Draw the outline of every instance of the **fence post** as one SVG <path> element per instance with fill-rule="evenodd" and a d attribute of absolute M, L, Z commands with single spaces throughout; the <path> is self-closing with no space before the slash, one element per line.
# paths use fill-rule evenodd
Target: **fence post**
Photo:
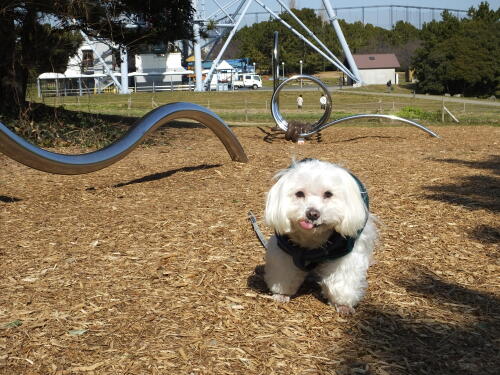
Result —
<path fill-rule="evenodd" d="M 382 114 L 382 99 L 379 99 L 378 103 L 379 103 L 378 113 L 381 114 Z M 380 124 L 382 121 L 382 120 L 380 117 L 378 121 Z"/>
<path fill-rule="evenodd" d="M 441 120 L 444 124 L 445 119 L 444 98 L 444 96 L 442 96 L 442 100 L 441 115 Z"/>
<path fill-rule="evenodd" d="M 247 100 L 245 97 L 245 121 L 248 122 L 248 115 L 247 104 Z"/>

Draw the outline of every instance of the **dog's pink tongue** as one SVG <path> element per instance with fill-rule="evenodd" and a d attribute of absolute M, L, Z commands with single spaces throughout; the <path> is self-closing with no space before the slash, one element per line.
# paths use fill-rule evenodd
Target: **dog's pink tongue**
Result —
<path fill-rule="evenodd" d="M 299 220 L 299 225 L 304 229 L 309 230 L 313 228 L 314 226 L 313 224 L 307 221 L 303 220 L 301 220 L 300 222 Z"/>

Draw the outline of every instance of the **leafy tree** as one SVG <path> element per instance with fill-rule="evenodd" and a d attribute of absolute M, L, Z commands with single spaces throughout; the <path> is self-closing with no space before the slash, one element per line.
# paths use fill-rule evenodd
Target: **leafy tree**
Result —
<path fill-rule="evenodd" d="M 477 9 L 471 8 L 468 13 L 468 18 L 460 20 L 445 11 L 442 15 L 442 21 L 434 21 L 424 25 L 422 32 L 422 47 L 417 50 L 412 64 L 416 71 L 418 91 L 439 94 L 443 93 L 484 96 L 495 94 L 499 90 L 500 68 L 498 61 L 500 61 L 500 8 L 495 11 L 490 9 L 488 2 L 482 2 Z"/>
<path fill-rule="evenodd" d="M 325 65 L 324 60 L 320 55 L 283 25 L 278 20 L 271 20 L 254 24 L 243 28 L 235 35 L 235 39 L 240 43 L 240 51 L 242 56 L 250 56 L 262 70 L 272 71 L 271 56 L 273 45 L 273 32 L 278 30 L 280 37 L 280 52 L 281 60 L 285 62 L 285 68 L 286 72 L 298 72 L 300 68 L 300 61 L 303 60 L 303 73 L 313 73 L 317 71 L 322 70 Z M 325 22 L 311 9 L 304 8 L 300 10 L 291 9 L 298 17 L 314 34 L 320 38 L 334 54 L 339 55 L 340 47 L 333 28 Z M 279 16 L 302 34 L 306 34 L 303 30 L 293 18 L 287 13 L 283 13 Z M 331 68 L 331 66 L 328 62 L 325 66 Z"/>
<path fill-rule="evenodd" d="M 109 40 L 120 45 L 132 47 L 145 43 L 167 43 L 174 40 L 190 38 L 193 11 L 190 0 L 150 0 L 146 2 L 139 0 L 40 0 L 36 1 L 2 0 L 0 4 L 0 64 L 0 114 L 19 113 L 25 104 L 26 92 L 29 79 L 44 71 L 63 71 L 69 56 L 75 53 L 80 41 L 78 30 L 83 30 L 87 35 Z"/>
<path fill-rule="evenodd" d="M 313 73 L 326 69 L 330 70 L 335 67 L 276 20 L 272 20 L 254 24 L 243 28 L 236 34 L 235 39 L 240 43 L 240 55 L 252 57 L 261 69 L 271 71 L 271 53 L 273 46 L 273 31 L 280 31 L 280 44 L 281 58 L 286 64 L 286 72 L 298 72 L 300 68 L 299 60 L 303 60 L 303 73 Z M 403 67 L 407 67 L 409 63 L 409 55 L 418 47 L 419 30 L 410 24 L 398 21 L 393 30 L 388 30 L 368 24 L 357 22 L 349 24 L 340 19 L 341 27 L 349 44 L 350 50 L 354 53 L 373 53 L 396 52 Z M 343 53 L 336 34 L 331 25 L 311 9 L 304 8 L 300 10 L 292 10 L 311 31 L 322 40 L 335 55 L 342 60 Z M 281 17 L 304 35 L 306 35 L 288 13 L 282 13 Z"/>

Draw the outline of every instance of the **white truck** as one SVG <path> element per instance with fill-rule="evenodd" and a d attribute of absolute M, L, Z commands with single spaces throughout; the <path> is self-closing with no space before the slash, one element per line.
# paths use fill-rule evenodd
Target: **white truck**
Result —
<path fill-rule="evenodd" d="M 262 80 L 260 76 L 256 74 L 250 74 L 246 73 L 244 74 L 238 74 L 236 78 L 233 83 L 234 87 L 234 89 L 243 88 L 243 87 L 255 89 L 263 87 L 262 86 Z"/>

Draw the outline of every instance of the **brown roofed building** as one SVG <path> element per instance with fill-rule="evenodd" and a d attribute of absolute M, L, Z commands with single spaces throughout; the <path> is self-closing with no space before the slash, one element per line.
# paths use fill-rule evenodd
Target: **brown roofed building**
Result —
<path fill-rule="evenodd" d="M 398 84 L 398 78 L 395 70 L 401 66 L 395 54 L 354 54 L 353 56 L 361 76 L 363 83 L 367 85 L 374 84 L 386 84 L 389 80 L 393 84 Z"/>

